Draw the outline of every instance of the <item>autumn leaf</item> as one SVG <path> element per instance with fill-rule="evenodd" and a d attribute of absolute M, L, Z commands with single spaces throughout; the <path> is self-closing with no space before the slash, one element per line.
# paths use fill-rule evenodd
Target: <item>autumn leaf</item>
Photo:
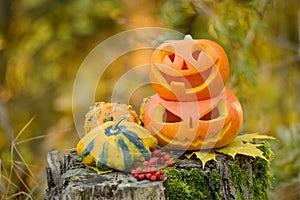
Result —
<path fill-rule="evenodd" d="M 212 152 L 202 151 L 196 151 L 192 152 L 184 155 L 189 159 L 194 155 L 199 159 L 201 160 L 202 164 L 202 168 L 204 169 L 206 162 L 210 161 L 211 160 L 215 160 L 216 162 L 216 156 L 215 152 L 211 151 Z"/>
<path fill-rule="evenodd" d="M 257 147 L 261 145 L 262 144 L 254 144 L 249 142 L 245 142 L 235 141 L 222 148 L 213 150 L 216 152 L 225 154 L 229 155 L 234 158 L 238 154 L 240 154 L 253 157 L 259 157 L 264 159 L 267 161 L 268 161 L 263 154 L 263 152 L 257 148 Z"/>
<path fill-rule="evenodd" d="M 99 176 L 100 175 L 112 172 L 114 170 L 112 169 L 103 170 L 103 171 L 98 169 L 97 167 L 91 166 L 86 166 L 96 172 Z"/>
<path fill-rule="evenodd" d="M 262 151 L 261 150 L 256 147 L 258 147 L 262 145 L 261 143 L 254 143 L 258 141 L 271 140 L 277 140 L 277 139 L 271 136 L 265 135 L 261 135 L 258 133 L 253 133 L 251 134 L 246 134 L 237 136 L 230 144 L 222 148 L 214 149 L 213 148 L 210 152 L 204 151 L 196 151 L 189 153 L 185 154 L 185 156 L 189 159 L 194 155 L 199 159 L 200 159 L 202 163 L 202 167 L 204 168 L 206 163 L 211 160 L 216 160 L 216 155 L 220 153 L 228 155 L 232 157 L 233 159 L 238 154 L 244 155 L 252 157 L 259 157 L 267 161 L 269 160 L 264 156 Z"/>
<path fill-rule="evenodd" d="M 237 136 L 233 141 L 234 142 L 240 141 L 247 142 L 253 142 L 259 140 L 277 140 L 277 139 L 271 136 L 265 135 L 261 135 L 258 133 L 252 133 L 250 134 L 245 134 Z"/>

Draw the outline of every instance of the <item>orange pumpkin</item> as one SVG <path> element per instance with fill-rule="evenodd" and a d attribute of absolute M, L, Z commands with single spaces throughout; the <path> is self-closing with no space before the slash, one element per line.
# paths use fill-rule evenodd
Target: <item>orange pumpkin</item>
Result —
<path fill-rule="evenodd" d="M 97 102 L 92 106 L 91 106 L 89 110 L 85 116 L 84 129 L 86 134 L 88 133 L 94 128 L 108 121 L 114 121 L 117 119 L 121 116 L 126 114 L 130 114 L 132 117 L 127 119 L 127 121 L 134 122 L 140 124 L 138 116 L 135 111 L 134 111 L 130 105 L 115 103 Z"/>
<path fill-rule="evenodd" d="M 146 128 L 158 139 L 158 144 L 167 148 L 186 150 L 198 150 L 208 148 L 217 148 L 222 147 L 230 143 L 238 134 L 242 126 L 243 120 L 243 113 L 242 108 L 238 100 L 230 90 L 226 88 L 221 94 L 214 98 L 201 101 L 183 102 L 168 101 L 160 98 L 156 93 L 149 102 L 145 111 L 143 120 Z"/>
<path fill-rule="evenodd" d="M 153 87 L 159 95 L 161 97 L 167 100 L 178 101 L 192 101 L 208 99 L 217 96 L 224 88 L 225 82 L 227 81 L 229 70 L 229 65 L 227 56 L 222 47 L 216 43 L 209 40 L 193 40 L 190 36 L 186 36 L 184 40 L 172 40 L 166 41 L 157 48 L 154 51 L 151 58 L 150 77 Z"/>

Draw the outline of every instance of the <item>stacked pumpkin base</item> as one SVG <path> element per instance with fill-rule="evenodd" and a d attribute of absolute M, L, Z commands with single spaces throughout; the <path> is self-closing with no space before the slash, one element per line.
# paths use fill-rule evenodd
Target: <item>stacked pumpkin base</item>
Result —
<path fill-rule="evenodd" d="M 154 182 L 146 180 L 138 181 L 129 173 L 115 171 L 110 173 L 99 175 L 93 170 L 80 163 L 81 159 L 75 151 L 65 153 L 63 162 L 58 151 L 53 151 L 48 154 L 48 161 L 49 167 L 46 168 L 47 174 L 48 187 L 46 191 L 46 200 L 61 199 L 116 199 L 135 199 L 139 200 L 148 199 L 237 199 L 268 199 L 268 189 L 270 185 L 270 169 L 269 162 L 261 158 L 255 158 L 243 155 L 237 155 L 234 159 L 228 155 L 218 154 L 215 160 L 208 161 L 203 169 L 200 159 L 189 159 L 181 157 L 174 160 L 176 165 L 165 169 L 166 174 L 163 181 L 156 181 Z M 269 159 L 270 149 L 267 142 L 261 148 L 266 158 Z M 167 152 L 175 157 L 176 152 L 169 151 L 171 152 Z"/>

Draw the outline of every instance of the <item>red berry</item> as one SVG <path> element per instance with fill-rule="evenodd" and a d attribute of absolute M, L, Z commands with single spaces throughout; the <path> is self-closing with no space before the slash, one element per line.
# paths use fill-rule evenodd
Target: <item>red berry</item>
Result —
<path fill-rule="evenodd" d="M 156 164 L 157 162 L 157 158 L 153 157 L 155 158 L 151 158 L 150 160 L 150 164 Z"/>
<path fill-rule="evenodd" d="M 154 175 L 151 176 L 151 181 L 154 181 L 158 178 Z"/>
<path fill-rule="evenodd" d="M 167 161 L 171 158 L 167 155 L 166 155 L 162 157 L 164 158 L 163 159 L 166 161 Z"/>
<path fill-rule="evenodd" d="M 161 152 L 157 151 L 155 151 L 154 150 L 153 155 L 157 157 L 161 156 Z"/>
<path fill-rule="evenodd" d="M 163 176 L 162 175 L 158 177 L 158 180 L 162 181 L 163 180 Z"/>
<path fill-rule="evenodd" d="M 150 173 L 146 173 L 146 177 L 149 181 L 151 178 L 152 174 Z"/>
<path fill-rule="evenodd" d="M 162 168 L 160 171 L 161 176 L 162 175 L 164 174 L 164 170 Z"/>
<path fill-rule="evenodd" d="M 144 161 L 143 165 L 146 167 L 149 166 L 149 162 L 148 161 Z"/>
<path fill-rule="evenodd" d="M 134 174 L 134 176 L 137 180 L 139 178 L 139 174 L 135 173 L 137 174 Z"/>
<path fill-rule="evenodd" d="M 131 170 L 131 174 L 133 175 L 137 173 L 136 172 L 135 170 Z"/>
<path fill-rule="evenodd" d="M 174 165 L 173 161 L 168 161 L 167 165 L 169 166 L 167 167 L 172 167 Z"/>
<path fill-rule="evenodd" d="M 163 165 L 165 165 L 165 160 L 163 159 L 159 159 L 158 162 L 158 164 Z"/>
<path fill-rule="evenodd" d="M 161 175 L 160 172 L 161 171 L 157 171 L 154 175 L 158 177 Z"/>
<path fill-rule="evenodd" d="M 141 181 L 142 180 L 145 178 L 145 174 L 139 174 L 138 177 Z"/>
<path fill-rule="evenodd" d="M 142 168 L 138 167 L 139 168 L 136 168 L 135 172 L 136 170 L 136 173 L 140 174 L 138 173 L 142 173 Z"/>
<path fill-rule="evenodd" d="M 146 169 L 146 173 L 150 173 L 152 168 L 153 167 L 148 166 Z"/>
<path fill-rule="evenodd" d="M 157 169 L 153 167 L 151 169 L 151 174 L 155 174 L 157 171 Z"/>
<path fill-rule="evenodd" d="M 166 155 L 167 155 L 165 152 L 161 152 L 161 156 L 164 157 Z"/>

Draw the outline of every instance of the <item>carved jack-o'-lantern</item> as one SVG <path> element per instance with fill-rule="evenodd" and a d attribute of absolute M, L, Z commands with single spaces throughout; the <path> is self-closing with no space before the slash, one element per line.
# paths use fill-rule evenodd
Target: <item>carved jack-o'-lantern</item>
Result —
<path fill-rule="evenodd" d="M 224 88 L 225 82 L 227 81 L 229 70 L 229 65 L 227 56 L 222 47 L 216 43 L 209 40 L 193 40 L 189 35 L 183 40 L 172 40 L 166 41 L 162 44 L 153 52 L 151 60 L 152 65 L 150 68 L 150 78 L 153 86 L 159 96 L 165 99 L 175 101 L 192 101 L 208 99 L 217 96 Z"/>
<path fill-rule="evenodd" d="M 156 93 L 149 102 L 145 111 L 143 120 L 146 128 L 158 139 L 158 144 L 167 148 L 187 150 L 198 150 L 206 148 L 217 148 L 222 147 L 230 143 L 238 134 L 242 126 L 243 120 L 243 114 L 241 106 L 238 100 L 230 90 L 226 88 L 221 94 L 214 98 L 202 101 L 182 102 L 168 101 L 160 98 Z"/>

